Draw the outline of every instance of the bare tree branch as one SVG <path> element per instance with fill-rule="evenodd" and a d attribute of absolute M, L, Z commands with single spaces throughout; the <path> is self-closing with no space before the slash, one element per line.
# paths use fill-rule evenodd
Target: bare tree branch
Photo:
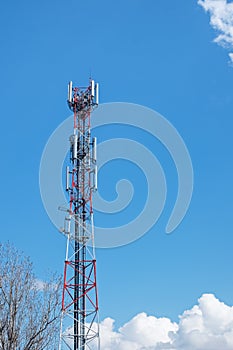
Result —
<path fill-rule="evenodd" d="M 20 253 L 10 244 L 0 244 L 0 350 L 54 350 L 54 345 L 59 336 L 60 296 L 61 279 L 54 276 L 40 288 L 36 285 L 31 260 Z"/>

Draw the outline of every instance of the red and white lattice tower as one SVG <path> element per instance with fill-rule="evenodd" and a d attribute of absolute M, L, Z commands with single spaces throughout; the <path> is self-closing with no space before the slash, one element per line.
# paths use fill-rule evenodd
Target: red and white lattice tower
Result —
<path fill-rule="evenodd" d="M 62 311 L 59 349 L 83 350 L 92 349 L 99 349 L 99 331 L 98 308 L 98 301 L 96 279 L 96 263 L 94 241 L 94 233 L 92 199 L 92 194 L 97 188 L 96 144 L 96 138 L 91 138 L 91 124 L 90 122 L 92 110 L 98 106 L 98 84 L 91 80 L 88 87 L 72 87 L 72 81 L 68 86 L 68 104 L 74 115 L 74 120 L 73 133 L 70 137 L 70 166 L 66 166 L 66 188 L 69 198 L 69 207 L 65 219 L 65 223 L 63 232 L 67 238 L 66 254 L 64 270 L 64 281 L 62 299 Z"/>

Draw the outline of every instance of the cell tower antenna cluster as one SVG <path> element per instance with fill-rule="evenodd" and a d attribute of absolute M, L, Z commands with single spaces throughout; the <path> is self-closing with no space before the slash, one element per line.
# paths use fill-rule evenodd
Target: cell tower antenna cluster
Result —
<path fill-rule="evenodd" d="M 89 87 L 73 87 L 72 81 L 68 85 L 68 105 L 73 113 L 74 120 L 73 133 L 70 137 L 70 165 L 66 167 L 66 189 L 69 199 L 69 207 L 66 211 L 64 227 L 62 231 L 67 238 L 62 299 L 62 309 L 59 350 L 67 349 L 74 350 L 100 349 L 99 332 L 98 299 L 96 279 L 96 264 L 94 238 L 94 232 L 92 198 L 93 192 L 97 190 L 96 140 L 96 138 L 91 138 L 91 114 L 98 105 L 99 101 L 99 85 L 90 78 Z"/>

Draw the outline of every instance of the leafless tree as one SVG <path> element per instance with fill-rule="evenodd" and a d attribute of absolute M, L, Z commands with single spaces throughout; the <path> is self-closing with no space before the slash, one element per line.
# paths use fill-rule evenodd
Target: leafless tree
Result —
<path fill-rule="evenodd" d="M 9 243 L 4 245 L 0 243 L 0 350 L 32 350 L 57 349 L 57 339 L 59 335 L 60 297 L 60 278 L 53 277 L 47 282 L 38 282 L 34 275 L 31 261 Z"/>

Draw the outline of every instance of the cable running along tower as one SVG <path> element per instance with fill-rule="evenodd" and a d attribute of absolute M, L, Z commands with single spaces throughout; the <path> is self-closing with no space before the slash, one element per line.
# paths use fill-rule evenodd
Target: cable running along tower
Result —
<path fill-rule="evenodd" d="M 96 144 L 96 138 L 91 138 L 91 113 L 98 105 L 99 85 L 91 79 L 88 87 L 72 87 L 72 81 L 68 86 L 68 103 L 69 107 L 73 113 L 74 120 L 73 133 L 70 137 L 70 166 L 66 166 L 66 188 L 69 198 L 69 207 L 66 214 L 63 232 L 67 238 L 66 254 L 64 270 L 64 281 L 62 299 L 62 312 L 59 350 L 65 349 L 78 350 L 99 349 L 99 331 L 98 308 L 98 301 L 96 279 L 96 265 L 94 241 L 94 233 L 92 199 L 92 194 L 97 188 Z"/>

